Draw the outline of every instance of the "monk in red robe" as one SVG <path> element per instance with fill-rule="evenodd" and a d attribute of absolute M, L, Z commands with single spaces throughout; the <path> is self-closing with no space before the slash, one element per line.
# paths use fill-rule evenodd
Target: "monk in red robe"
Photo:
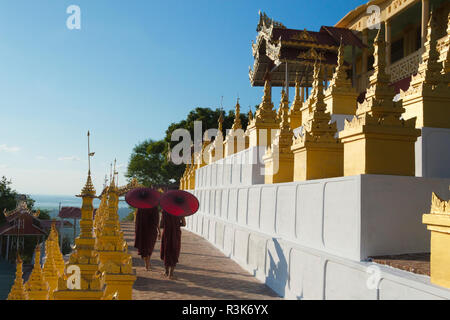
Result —
<path fill-rule="evenodd" d="M 185 226 L 186 222 L 184 217 L 179 217 L 171 215 L 164 211 L 163 212 L 161 222 L 161 228 L 163 228 L 163 232 L 161 240 L 160 258 L 164 261 L 165 271 L 164 275 L 172 279 L 176 279 L 174 275 L 174 270 L 178 261 L 180 253 L 181 247 L 181 226 Z"/>
<path fill-rule="evenodd" d="M 156 242 L 156 238 L 160 236 L 159 221 L 160 220 L 158 206 L 148 209 L 137 209 L 136 217 L 135 222 L 135 246 L 138 250 L 138 254 L 144 259 L 147 270 L 151 270 L 150 258 L 152 254 Z"/>

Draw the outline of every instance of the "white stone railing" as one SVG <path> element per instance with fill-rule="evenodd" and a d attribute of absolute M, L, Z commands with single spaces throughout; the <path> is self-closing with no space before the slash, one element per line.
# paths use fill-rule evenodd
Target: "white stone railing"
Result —
<path fill-rule="evenodd" d="M 391 75 L 391 83 L 393 83 L 408 77 L 416 73 L 417 73 L 419 65 L 421 61 L 421 56 L 424 50 L 420 49 L 413 53 L 392 64 L 386 68 L 386 72 Z M 358 75 L 357 82 L 357 88 L 358 92 L 363 92 L 369 85 L 369 78 L 374 73 L 373 69 L 363 74 Z"/>
<path fill-rule="evenodd" d="M 408 77 L 416 73 L 417 73 L 419 65 L 421 61 L 421 57 L 423 50 L 419 49 L 413 53 L 393 63 L 387 67 L 387 73 L 391 75 L 391 82 L 393 83 Z"/>

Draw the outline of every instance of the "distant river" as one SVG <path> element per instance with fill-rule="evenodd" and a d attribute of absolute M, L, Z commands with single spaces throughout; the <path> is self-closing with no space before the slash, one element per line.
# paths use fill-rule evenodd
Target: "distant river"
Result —
<path fill-rule="evenodd" d="M 82 199 L 74 196 L 48 195 L 37 195 L 33 194 L 29 196 L 36 201 L 34 207 L 37 209 L 45 209 L 50 210 L 50 217 L 57 217 L 60 204 L 61 204 L 61 207 L 81 207 L 82 203 Z M 121 219 L 127 216 L 131 210 L 128 205 L 125 201 L 120 201 L 118 213 L 120 218 Z M 93 204 L 94 204 L 94 208 L 98 208 L 100 201 L 99 199 L 94 199 Z"/>

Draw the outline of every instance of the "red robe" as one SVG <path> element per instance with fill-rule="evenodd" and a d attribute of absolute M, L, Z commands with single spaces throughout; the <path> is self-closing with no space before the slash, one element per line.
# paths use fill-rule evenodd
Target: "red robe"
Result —
<path fill-rule="evenodd" d="M 156 242 L 158 232 L 157 230 L 159 222 L 159 213 L 158 206 L 150 209 L 138 209 L 136 214 L 135 229 L 135 246 L 138 250 L 138 254 L 144 257 L 151 256 Z"/>
<path fill-rule="evenodd" d="M 163 211 L 161 225 L 163 232 L 161 241 L 161 245 L 160 256 L 164 263 L 165 267 L 175 267 L 178 262 L 181 246 L 181 218 L 169 214 Z"/>

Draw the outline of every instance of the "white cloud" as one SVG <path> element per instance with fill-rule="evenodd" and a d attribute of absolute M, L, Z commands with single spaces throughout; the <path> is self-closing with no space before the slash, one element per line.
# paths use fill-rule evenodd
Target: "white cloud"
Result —
<path fill-rule="evenodd" d="M 118 169 L 122 168 L 126 166 L 125 164 L 118 164 L 116 168 Z"/>
<path fill-rule="evenodd" d="M 80 158 L 79 158 L 75 156 L 67 156 L 65 157 L 61 157 L 57 159 L 60 161 L 80 161 Z"/>
<path fill-rule="evenodd" d="M 20 148 L 15 146 L 13 147 L 9 147 L 9 146 L 5 144 L 1 144 L 3 145 L 0 145 L 0 152 L 2 151 L 10 153 L 16 152 L 20 151 Z"/>
<path fill-rule="evenodd" d="M 4 164 L 0 164 L 0 169 L 7 169 L 8 167 L 8 166 Z"/>
<path fill-rule="evenodd" d="M 39 160 L 43 160 L 48 159 L 44 156 L 36 156 L 36 159 Z"/>

